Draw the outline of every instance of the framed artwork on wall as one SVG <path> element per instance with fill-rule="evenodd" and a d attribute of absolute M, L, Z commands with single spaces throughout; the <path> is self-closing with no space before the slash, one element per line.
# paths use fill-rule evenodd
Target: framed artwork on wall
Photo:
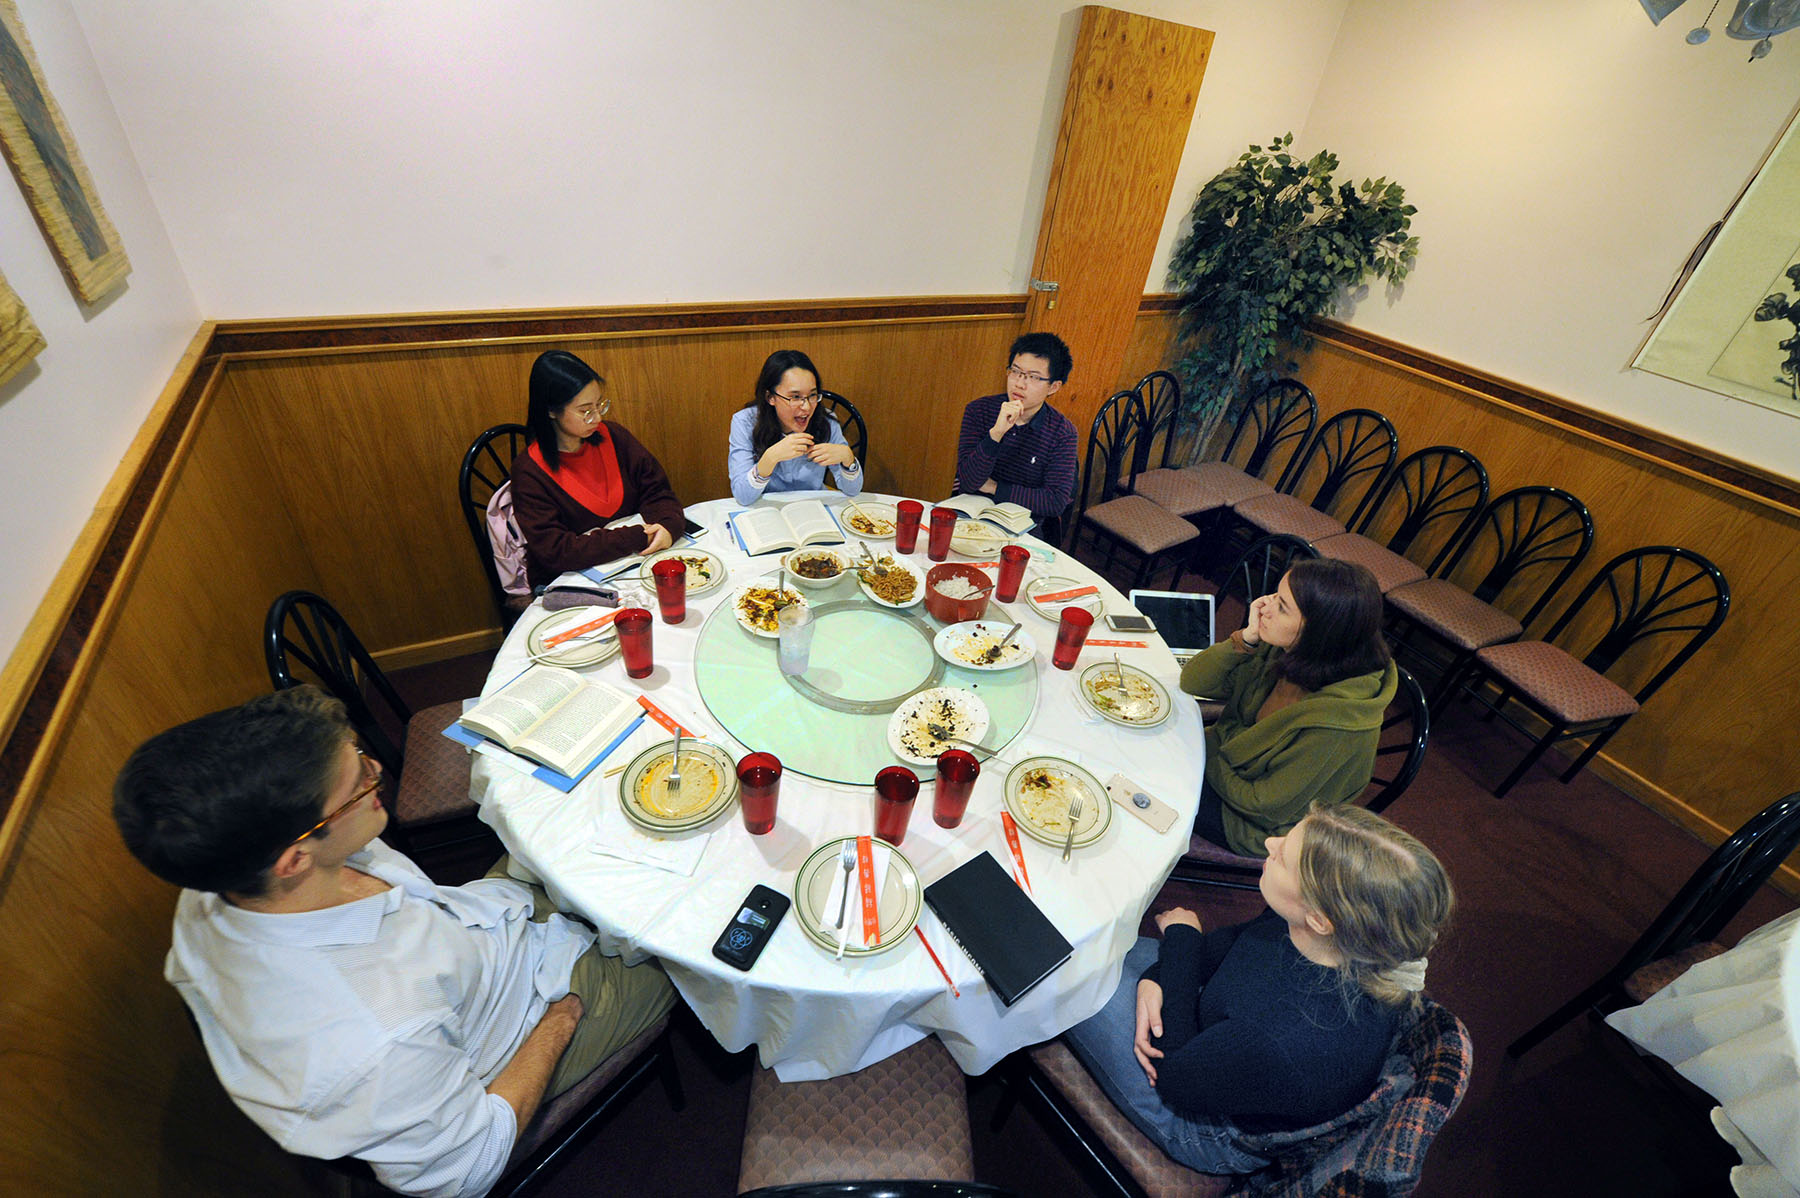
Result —
<path fill-rule="evenodd" d="M 61 112 L 49 90 L 13 0 L 0 0 L 0 145 L 74 289 L 84 303 L 95 303 L 121 284 L 131 268 L 117 232 L 109 220 Z"/>
<path fill-rule="evenodd" d="M 1800 116 L 1795 117 L 1717 230 L 1632 362 L 1633 367 L 1800 417 L 1800 339 L 1800 325 L 1786 313 L 1800 314 Z"/>
<path fill-rule="evenodd" d="M 8 381 L 45 347 L 45 341 L 22 301 L 0 275 L 0 385 Z"/>

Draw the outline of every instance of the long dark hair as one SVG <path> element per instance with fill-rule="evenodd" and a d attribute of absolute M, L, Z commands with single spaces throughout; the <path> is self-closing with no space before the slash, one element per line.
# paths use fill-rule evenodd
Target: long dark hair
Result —
<path fill-rule="evenodd" d="M 1278 663 L 1281 676 L 1310 692 L 1343 680 L 1385 669 L 1391 656 L 1381 632 L 1383 598 L 1372 572 L 1359 564 L 1328 558 L 1296 561 L 1285 576 L 1302 618 L 1302 631 Z"/>
<path fill-rule="evenodd" d="M 771 353 L 761 368 L 752 398 L 744 406 L 757 412 L 751 439 L 753 457 L 758 458 L 786 434 L 770 400 L 785 373 L 791 369 L 801 369 L 813 375 L 816 388 L 823 390 L 821 375 L 808 356 L 800 350 L 784 349 Z M 821 402 L 815 406 L 805 430 L 820 444 L 828 442 L 834 422 Z"/>
<path fill-rule="evenodd" d="M 532 365 L 529 378 L 528 429 L 547 466 L 554 471 L 559 465 L 559 455 L 556 421 L 563 409 L 590 383 L 600 385 L 604 390 L 605 380 L 590 365 L 573 354 L 561 349 L 541 353 Z"/>

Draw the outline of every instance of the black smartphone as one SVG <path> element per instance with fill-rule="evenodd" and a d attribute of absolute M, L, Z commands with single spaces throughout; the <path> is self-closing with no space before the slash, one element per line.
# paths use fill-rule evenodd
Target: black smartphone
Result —
<path fill-rule="evenodd" d="M 697 538 L 707 531 L 706 527 L 697 523 L 691 519 L 684 517 L 684 525 L 683 534 L 692 538 Z"/>
<path fill-rule="evenodd" d="M 750 969 L 790 907 L 790 900 L 785 896 L 759 883 L 749 893 L 736 915 L 721 934 L 712 949 L 714 956 L 742 971 Z"/>
<path fill-rule="evenodd" d="M 1146 634 L 1155 632 L 1155 625 L 1147 618 L 1141 615 L 1127 614 L 1111 615 L 1104 616 L 1107 626 L 1115 631 Z"/>

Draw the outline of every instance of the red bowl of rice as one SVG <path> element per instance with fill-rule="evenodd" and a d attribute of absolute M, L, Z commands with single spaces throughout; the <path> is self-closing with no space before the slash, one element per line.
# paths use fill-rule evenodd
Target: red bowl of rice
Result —
<path fill-rule="evenodd" d="M 994 580 L 982 570 L 967 563 L 946 563 L 933 566 L 926 572 L 924 606 L 929 614 L 943 623 L 952 624 L 981 619 L 986 610 Z M 939 592 L 939 585 L 951 579 L 963 579 L 971 586 L 984 589 L 972 598 L 952 598 Z"/>

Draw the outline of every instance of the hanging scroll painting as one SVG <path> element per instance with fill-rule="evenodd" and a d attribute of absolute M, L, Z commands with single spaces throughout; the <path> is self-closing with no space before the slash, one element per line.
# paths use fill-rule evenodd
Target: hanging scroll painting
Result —
<path fill-rule="evenodd" d="M 45 341 L 19 297 L 7 284 L 4 277 L 0 275 L 0 385 L 8 381 L 45 347 Z"/>
<path fill-rule="evenodd" d="M 131 268 L 118 235 L 102 207 L 91 178 L 42 73 L 13 0 L 0 0 L 0 145 L 74 289 L 84 303 L 94 304 L 121 284 Z"/>

